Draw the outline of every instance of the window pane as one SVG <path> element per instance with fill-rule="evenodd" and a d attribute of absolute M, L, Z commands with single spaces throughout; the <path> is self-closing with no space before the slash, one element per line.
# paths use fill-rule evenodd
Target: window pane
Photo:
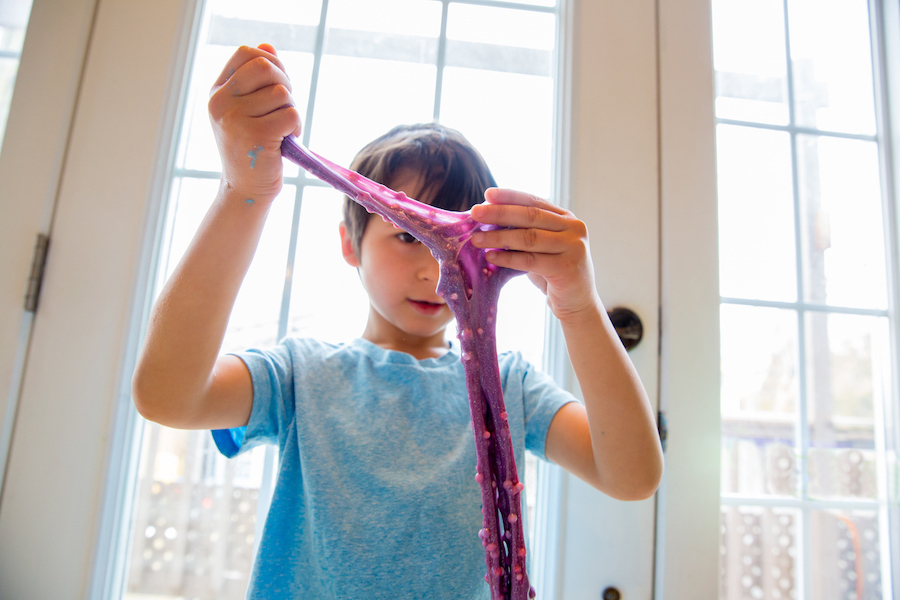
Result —
<path fill-rule="evenodd" d="M 539 6 L 552 7 L 557 5 L 556 0 L 515 0 L 516 4 L 528 5 Z"/>
<path fill-rule="evenodd" d="M 391 34 L 382 38 L 381 42 L 388 42 L 396 36 L 406 36 L 413 32 L 415 36 L 436 39 L 440 34 L 441 6 L 440 2 L 424 2 L 420 0 L 329 0 L 327 21 L 329 29 L 344 29 Z M 326 52 L 332 52 L 330 48 Z"/>
<path fill-rule="evenodd" d="M 737 0 L 714 0 L 712 4 L 714 27 L 713 32 L 715 49 L 714 60 L 716 75 L 716 116 L 720 118 L 785 125 L 789 120 L 783 0 L 759 0 L 752 2 Z"/>
<path fill-rule="evenodd" d="M 227 460 L 215 449 L 208 431 L 189 431 L 168 429 L 155 424 L 146 424 L 143 438 L 131 542 L 131 556 L 125 600 L 164 600 L 180 598 L 215 598 L 221 600 L 240 600 L 244 598 L 253 558 L 253 549 L 264 449 L 258 448 L 234 460 Z"/>
<path fill-rule="evenodd" d="M 509 351 L 521 352 L 524 357 L 539 369 L 542 368 L 544 341 L 544 311 L 546 304 L 546 296 L 537 289 L 526 276 L 517 276 L 503 287 L 498 304 L 497 313 L 496 329 L 498 352 Z"/>
<path fill-rule="evenodd" d="M 441 99 L 441 121 L 463 132 L 485 157 L 499 185 L 524 190 L 548 198 L 551 192 L 553 82 L 550 59 L 555 43 L 555 15 L 464 5 L 451 5 L 448 15 L 448 43 Z"/>
<path fill-rule="evenodd" d="M 868 5 L 866 0 L 789 0 L 790 33 L 796 119 L 798 125 L 826 130 L 875 135 L 875 123 Z"/>
<path fill-rule="evenodd" d="M 0 5 L 0 148 L 4 136 L 18 68 L 20 55 L 23 47 L 27 24 L 30 16 L 32 0 L 4 0 Z"/>
<path fill-rule="evenodd" d="M 773 509 L 743 506 L 724 506 L 722 510 L 721 563 L 720 600 L 737 600 L 764 599 L 768 600 L 797 599 L 799 532 L 800 515 L 797 510 L 777 508 Z"/>
<path fill-rule="evenodd" d="M 281 24 L 289 25 L 294 24 L 313 26 L 318 25 L 321 11 L 321 0 L 254 0 L 250 2 L 243 0 L 215 0 L 208 3 L 207 11 L 211 14 L 227 18 L 238 19 L 247 22 L 259 21 L 274 26 Z M 242 43 L 253 44 L 258 44 L 267 40 L 246 40 Z"/>
<path fill-rule="evenodd" d="M 796 272 L 790 140 L 787 133 L 719 124 L 717 130 L 719 229 L 720 290 L 723 296 L 753 299 L 791 301 L 796 299 Z"/>
<path fill-rule="evenodd" d="M 849 598 L 864 600 L 881 600 L 890 596 L 883 596 L 880 563 L 881 558 L 878 514 L 874 511 L 835 511 L 813 510 L 810 515 L 810 549 L 812 568 L 815 575 L 811 583 L 811 597 L 820 600 L 842 600 Z"/>
<path fill-rule="evenodd" d="M 284 185 L 282 190 L 271 206 L 263 232 L 252 262 L 235 301 L 222 347 L 222 352 L 242 351 L 252 347 L 261 348 L 272 347 L 277 341 L 278 327 L 281 309 L 292 218 L 296 188 L 290 185 Z"/>
<path fill-rule="evenodd" d="M 798 173 L 805 234 L 804 245 L 807 299 L 812 302 L 866 308 L 887 308 L 887 288 L 878 153 L 876 143 L 819 136 L 797 136 Z"/>
<path fill-rule="evenodd" d="M 167 218 L 166 237 L 162 243 L 161 266 L 156 288 L 160 289 L 165 281 L 169 278 L 186 250 L 192 238 L 214 198 L 218 187 L 218 180 L 185 178 L 174 178 L 172 184 Z"/>
<path fill-rule="evenodd" d="M 202 45 L 198 49 L 184 113 L 179 151 L 176 161 L 178 167 L 196 170 L 221 171 L 221 164 L 211 126 L 207 109 L 211 89 L 228 57 L 234 52 L 235 47 Z"/>
<path fill-rule="evenodd" d="M 548 13 L 543 13 L 524 10 L 514 10 L 492 7 L 461 4 L 451 4 L 448 12 L 447 35 L 448 40 L 457 40 L 467 42 L 491 44 L 516 48 L 528 48 L 551 51 L 555 48 L 555 15 Z"/>
<path fill-rule="evenodd" d="M 270 345 L 276 341 L 291 220 L 295 188 L 285 185 L 281 193 L 271 207 L 260 244 L 237 298 L 222 347 L 225 352 Z M 173 191 L 168 220 L 170 235 L 164 243 L 163 268 L 160 273 L 158 290 L 170 275 L 180 260 L 216 194 L 219 180 L 176 178 L 173 183 Z"/>
<path fill-rule="evenodd" d="M 796 314 L 792 311 L 779 309 L 742 306 L 725 304 L 721 306 L 721 330 L 729 335 L 721 345 L 722 365 L 722 412 L 726 415 L 764 414 L 785 416 L 794 414 L 798 405 L 797 362 L 798 343 Z"/>
<path fill-rule="evenodd" d="M 549 117 L 535 118 L 536 114 L 552 115 L 553 80 L 549 78 L 472 69 L 453 68 L 447 67 L 444 74 L 441 120 L 444 124 L 459 130 L 474 144 L 485 158 L 500 186 L 524 190 L 542 197 L 549 197 L 551 192 L 552 145 L 552 121 Z M 528 98 L 528 102 L 520 102 L 519 98 Z"/>
<path fill-rule="evenodd" d="M 796 408 L 798 404 L 797 355 L 798 349 L 796 315 L 791 311 L 729 305 L 721 305 L 721 321 L 722 493 L 789 495 L 797 494 L 797 465 L 795 448 Z"/>
<path fill-rule="evenodd" d="M 325 55 L 322 60 L 316 99 L 314 119 L 311 129 L 310 148 L 338 164 L 349 165 L 357 152 L 366 144 L 401 123 L 432 122 L 436 71 L 435 65 L 385 60 Z"/>
<path fill-rule="evenodd" d="M 880 413 L 887 390 L 883 388 L 888 380 L 888 335 L 886 319 L 851 315 L 810 313 L 806 320 L 810 441 L 809 460 L 809 495 L 815 497 L 847 497 L 878 498 L 875 448 L 875 415 Z"/>
<path fill-rule="evenodd" d="M 343 195 L 331 188 L 309 187 L 304 190 L 292 279 L 291 305 L 287 335 L 298 337 L 311 337 L 333 343 L 348 342 L 358 337 L 364 329 L 368 312 L 368 301 L 355 268 L 343 261 L 338 226 L 342 219 Z"/>

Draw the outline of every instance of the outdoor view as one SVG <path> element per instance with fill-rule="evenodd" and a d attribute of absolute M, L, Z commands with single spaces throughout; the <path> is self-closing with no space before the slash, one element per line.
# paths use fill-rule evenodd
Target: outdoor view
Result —
<path fill-rule="evenodd" d="M 891 596 L 886 514 L 889 476 L 886 434 L 897 406 L 891 381 L 885 228 L 880 155 L 882 148 L 875 100 L 879 85 L 873 61 L 877 40 L 870 32 L 869 4 L 864 0 L 715 0 L 713 4 L 718 130 L 722 396 L 722 528 L 721 599 L 883 599 Z"/>

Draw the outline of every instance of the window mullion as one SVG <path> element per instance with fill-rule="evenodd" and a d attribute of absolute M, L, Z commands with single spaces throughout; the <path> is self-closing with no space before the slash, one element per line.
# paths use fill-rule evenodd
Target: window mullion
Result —
<path fill-rule="evenodd" d="M 807 402 L 808 398 L 806 343 L 806 310 L 798 307 L 796 311 L 798 337 L 797 341 L 798 357 L 798 400 L 795 442 L 798 453 L 797 493 L 800 500 L 800 519 L 795 570 L 799 564 L 802 575 L 795 578 L 799 598 L 810 600 L 813 571 L 810 551 L 812 540 L 810 511 L 808 505 L 808 481 L 809 439 Z M 794 210 L 794 230 L 797 303 L 805 302 L 805 270 L 803 260 L 803 223 L 799 181 L 799 171 L 797 145 L 795 89 L 791 45 L 789 0 L 783 0 L 783 19 L 785 47 L 786 80 L 790 136 L 792 191 Z"/>
<path fill-rule="evenodd" d="M 438 46 L 436 66 L 436 77 L 433 116 L 434 122 L 440 122 L 440 116 L 443 78 L 446 59 L 447 33 L 447 28 L 449 5 L 449 0 L 442 0 L 442 9 L 440 31 L 438 42 Z"/>

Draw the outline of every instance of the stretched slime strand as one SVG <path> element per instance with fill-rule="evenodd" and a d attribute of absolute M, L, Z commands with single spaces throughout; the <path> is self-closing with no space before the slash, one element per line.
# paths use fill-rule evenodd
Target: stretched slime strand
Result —
<path fill-rule="evenodd" d="M 475 477 L 481 488 L 483 527 L 478 534 L 484 547 L 487 572 L 485 578 L 490 587 L 492 600 L 524 600 L 535 597 L 525 569 L 526 552 L 522 522 L 521 495 L 523 485 L 518 478 L 500 378 L 496 346 L 496 312 L 500 289 L 510 279 L 521 272 L 491 264 L 485 258 L 486 251 L 471 245 L 468 240 L 475 230 L 486 231 L 497 227 L 474 222 L 469 212 L 448 211 L 419 202 L 329 161 L 305 148 L 293 137 L 285 137 L 281 149 L 282 155 L 351 198 L 369 211 L 378 214 L 411 234 L 428 247 L 441 266 L 437 291 L 445 300 L 457 320 L 477 457 Z"/>

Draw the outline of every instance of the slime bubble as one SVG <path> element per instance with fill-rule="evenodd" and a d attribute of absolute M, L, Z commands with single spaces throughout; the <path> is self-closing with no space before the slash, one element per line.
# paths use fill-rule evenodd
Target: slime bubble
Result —
<path fill-rule="evenodd" d="M 496 226 L 476 223 L 467 212 L 448 211 L 424 204 L 335 164 L 303 147 L 294 137 L 284 138 L 281 148 L 282 155 L 366 208 L 408 232 L 427 246 L 441 266 L 437 291 L 446 301 L 457 320 L 477 457 L 476 480 L 481 488 L 483 523 L 479 535 L 485 548 L 486 580 L 489 584 L 492 600 L 525 600 L 535 595 L 525 571 L 525 549 L 520 497 L 523 486 L 518 478 L 501 385 L 496 346 L 495 313 L 501 287 L 520 272 L 490 264 L 485 258 L 486 250 L 472 246 L 469 240 L 474 231 L 496 230 Z"/>

